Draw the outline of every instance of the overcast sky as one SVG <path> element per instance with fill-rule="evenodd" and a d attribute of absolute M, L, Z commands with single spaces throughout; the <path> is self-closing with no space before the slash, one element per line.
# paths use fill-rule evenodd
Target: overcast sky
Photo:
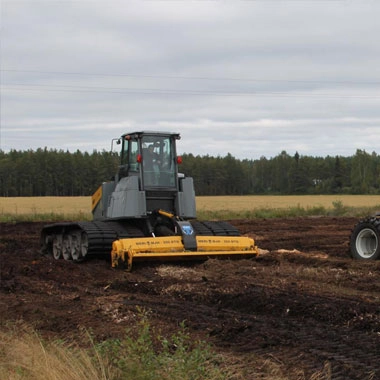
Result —
<path fill-rule="evenodd" d="M 178 132 L 182 135 L 178 149 L 182 153 L 223 156 L 229 153 L 240 159 L 271 158 L 284 150 L 291 154 L 318 156 L 336 155 L 351 156 L 359 149 L 380 153 L 380 0 L 303 0 L 201 1 L 173 0 L 169 1 L 99 0 L 1 0 L 1 132 L 0 149 L 4 151 L 44 148 L 77 151 L 110 150 L 112 138 L 137 130 L 158 130 Z"/>

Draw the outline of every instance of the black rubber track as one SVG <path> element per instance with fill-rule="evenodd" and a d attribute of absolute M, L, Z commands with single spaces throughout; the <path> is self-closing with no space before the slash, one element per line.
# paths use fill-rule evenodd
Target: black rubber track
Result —
<path fill-rule="evenodd" d="M 57 223 L 51 225 L 45 226 L 42 232 L 42 236 L 58 234 L 63 234 L 78 230 L 86 233 L 88 241 L 88 250 L 86 256 L 87 257 L 95 255 L 110 255 L 113 241 L 122 238 L 128 238 L 145 237 L 142 231 L 129 223 L 114 221 L 105 221 L 107 222 L 97 221 L 99 222 Z M 44 247 L 42 247 L 42 253 L 52 253 L 48 251 L 44 252 Z"/>

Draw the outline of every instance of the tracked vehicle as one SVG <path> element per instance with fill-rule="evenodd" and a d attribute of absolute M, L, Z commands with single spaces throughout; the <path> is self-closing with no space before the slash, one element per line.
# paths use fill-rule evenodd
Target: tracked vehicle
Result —
<path fill-rule="evenodd" d="M 92 256 L 111 255 L 112 267 L 122 266 L 131 271 L 133 260 L 169 259 L 204 259 L 213 256 L 257 255 L 258 251 L 253 239 L 242 236 L 236 228 L 224 221 L 196 221 L 195 195 L 193 179 L 178 172 L 178 166 L 181 162 L 181 157 L 177 156 L 176 143 L 180 138 L 179 133 L 142 131 L 122 135 L 116 142 L 121 145 L 120 164 L 114 179 L 108 182 L 104 182 L 92 196 L 92 207 L 93 221 L 57 223 L 45 226 L 41 233 L 41 251 L 45 254 L 51 254 L 57 259 L 81 261 Z"/>

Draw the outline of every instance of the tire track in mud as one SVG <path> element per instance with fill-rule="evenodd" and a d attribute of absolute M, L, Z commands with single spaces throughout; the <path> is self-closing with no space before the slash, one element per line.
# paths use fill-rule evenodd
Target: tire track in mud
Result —
<path fill-rule="evenodd" d="M 305 374 L 309 376 L 322 369 L 324 363 L 329 362 L 332 379 L 342 379 L 362 380 L 372 375 L 375 380 L 380 374 L 380 368 L 379 359 L 380 355 L 378 335 L 331 327 L 326 330 L 326 325 L 313 323 L 301 325 L 298 319 L 288 318 L 286 322 L 275 320 L 266 316 L 250 315 L 226 309 L 217 311 L 212 307 L 192 303 L 184 305 L 182 301 L 168 303 L 164 307 L 160 303 L 128 301 L 124 304 L 130 307 L 140 306 L 147 307 L 159 318 L 164 318 L 179 325 L 181 321 L 186 321 L 186 325 L 194 330 L 208 333 L 214 345 L 224 350 L 231 350 L 243 353 L 252 353 L 268 358 L 275 357 L 283 363 L 290 363 L 292 367 L 296 363 L 304 368 Z"/>
<path fill-rule="evenodd" d="M 140 306 L 149 308 L 158 319 L 164 318 L 178 325 L 183 321 L 193 330 L 209 334 L 214 345 L 223 350 L 230 350 L 241 353 L 250 353 L 270 358 L 274 356 L 283 363 L 301 364 L 308 376 L 322 369 L 324 364 L 328 363 L 332 379 L 344 379 L 361 380 L 367 378 L 377 379 L 380 374 L 380 350 L 379 339 L 380 329 L 379 314 L 377 305 L 360 306 L 362 315 L 376 315 L 378 319 L 373 326 L 369 320 L 364 330 L 365 324 L 357 315 L 358 301 L 349 299 L 336 299 L 332 296 L 325 296 L 303 294 L 295 289 L 281 290 L 252 285 L 244 294 L 240 292 L 225 294 L 212 288 L 209 293 L 201 281 L 194 281 L 191 291 L 186 292 L 179 289 L 175 292 L 171 293 L 167 303 L 152 300 L 150 296 L 156 294 L 167 293 L 168 281 L 160 288 L 160 283 L 145 283 L 133 287 L 134 297 L 122 301 L 125 308 Z M 359 323 L 355 323 L 355 318 L 359 318 Z"/>

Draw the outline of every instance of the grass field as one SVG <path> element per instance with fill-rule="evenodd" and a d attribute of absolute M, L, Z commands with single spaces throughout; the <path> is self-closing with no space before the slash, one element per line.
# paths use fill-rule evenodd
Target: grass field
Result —
<path fill-rule="evenodd" d="M 10 214 L 23 215 L 27 214 L 31 215 L 36 214 L 54 214 L 69 215 L 81 213 L 85 215 L 91 213 L 91 197 L 0 197 L 0 212 L 3 214 Z"/>
<path fill-rule="evenodd" d="M 202 219 L 214 218 L 225 219 L 259 217 L 276 217 L 310 215 L 345 215 L 358 216 L 370 214 L 380 209 L 380 196 L 374 195 L 317 195 L 313 196 L 200 196 L 196 198 L 198 218 Z M 86 220 L 91 219 L 91 197 L 0 197 L 0 220 L 4 221 L 15 220 L 58 220 L 62 219 L 75 220 L 81 219 Z"/>
<path fill-rule="evenodd" d="M 223 210 L 238 211 L 258 209 L 282 209 L 299 208 L 310 209 L 318 207 L 329 208 L 333 209 L 335 204 L 342 203 L 344 206 L 357 208 L 368 207 L 372 207 L 380 205 L 380 196 L 366 195 L 307 195 L 303 196 L 237 196 L 203 197 L 197 197 L 197 206 L 199 210 L 212 210 L 210 211 Z"/>

